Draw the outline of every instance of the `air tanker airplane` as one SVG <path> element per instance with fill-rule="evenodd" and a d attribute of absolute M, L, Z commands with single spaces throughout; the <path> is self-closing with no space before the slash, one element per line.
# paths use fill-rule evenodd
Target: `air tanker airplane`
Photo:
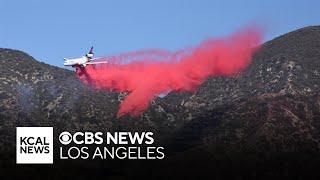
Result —
<path fill-rule="evenodd" d="M 93 47 L 91 47 L 90 51 L 84 56 L 83 56 L 80 58 L 70 59 L 64 58 L 64 66 L 81 67 L 86 67 L 86 65 L 91 64 L 98 64 L 109 63 L 106 61 L 92 61 L 96 59 L 93 59 L 94 55 L 93 51 Z"/>

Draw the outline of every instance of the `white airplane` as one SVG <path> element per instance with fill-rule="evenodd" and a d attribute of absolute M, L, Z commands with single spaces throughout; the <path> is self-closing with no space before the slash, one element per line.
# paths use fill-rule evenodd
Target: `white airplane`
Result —
<path fill-rule="evenodd" d="M 98 64 L 109 63 L 106 61 L 92 61 L 96 59 L 93 59 L 94 55 L 93 51 L 93 47 L 91 47 L 90 51 L 84 56 L 83 56 L 80 58 L 70 59 L 64 58 L 64 66 L 69 66 L 76 67 L 81 66 L 79 67 L 84 67 L 89 64 Z"/>

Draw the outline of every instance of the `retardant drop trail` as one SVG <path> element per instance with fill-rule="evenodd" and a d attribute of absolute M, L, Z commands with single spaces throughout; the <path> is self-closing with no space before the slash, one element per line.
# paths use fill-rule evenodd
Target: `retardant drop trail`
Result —
<path fill-rule="evenodd" d="M 130 93 L 121 104 L 117 116 L 120 117 L 127 114 L 134 116 L 138 116 L 148 108 L 150 102 L 159 96 L 159 94 L 170 91 L 178 93 L 181 92 L 195 92 L 197 89 L 207 78 L 217 76 L 231 76 L 236 74 L 243 70 L 250 64 L 253 53 L 258 50 L 262 37 L 262 32 L 254 28 L 248 28 L 225 38 L 215 39 L 208 39 L 204 41 L 198 46 L 174 52 L 159 50 L 140 51 L 121 54 L 108 59 L 111 63 L 96 65 L 88 65 L 83 68 L 78 67 L 76 70 L 78 76 L 82 82 L 95 88 L 102 90 L 121 92 L 128 92 Z M 125 63 L 124 58 L 127 60 Z"/>

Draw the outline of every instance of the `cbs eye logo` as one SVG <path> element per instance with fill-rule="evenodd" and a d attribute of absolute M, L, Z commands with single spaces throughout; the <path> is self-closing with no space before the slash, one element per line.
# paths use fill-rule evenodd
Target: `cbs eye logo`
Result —
<path fill-rule="evenodd" d="M 68 145 L 72 140 L 72 135 L 68 132 L 64 131 L 66 132 L 62 132 L 59 136 L 59 139 L 60 143 L 64 145 Z"/>

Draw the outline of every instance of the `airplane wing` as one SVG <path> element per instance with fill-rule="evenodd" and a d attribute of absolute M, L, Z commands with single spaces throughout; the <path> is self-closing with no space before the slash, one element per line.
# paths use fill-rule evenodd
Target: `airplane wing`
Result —
<path fill-rule="evenodd" d="M 98 57 L 97 58 L 93 58 L 89 61 L 101 61 L 106 59 L 99 57 Z"/>
<path fill-rule="evenodd" d="M 109 62 L 107 61 L 95 61 L 97 62 L 90 61 L 92 62 L 88 62 L 84 64 L 107 64 Z"/>

